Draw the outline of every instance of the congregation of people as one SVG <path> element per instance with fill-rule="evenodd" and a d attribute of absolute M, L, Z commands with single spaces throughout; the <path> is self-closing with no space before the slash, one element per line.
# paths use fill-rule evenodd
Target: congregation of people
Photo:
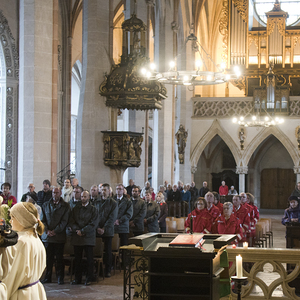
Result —
<path fill-rule="evenodd" d="M 129 185 L 117 184 L 115 192 L 108 183 L 93 185 L 87 190 L 80 186 L 78 180 L 66 178 L 63 187 L 52 186 L 49 180 L 43 180 L 43 189 L 36 194 L 34 183 L 29 183 L 28 190 L 22 197 L 20 203 L 16 204 L 17 200 L 10 192 L 11 187 L 9 183 L 1 184 L 3 203 L 12 206 L 11 210 L 18 205 L 31 205 L 37 212 L 37 220 L 41 221 L 43 228 L 41 239 L 46 255 L 44 276 L 40 279 L 43 284 L 51 283 L 53 279 L 52 272 L 55 263 L 56 277 L 58 284 L 64 284 L 65 269 L 64 262 L 64 246 L 68 242 L 74 247 L 74 272 L 75 278 L 70 284 L 75 285 L 82 284 L 83 270 L 85 274 L 85 285 L 90 285 L 95 279 L 93 256 L 97 238 L 101 238 L 104 244 L 104 256 L 105 276 L 110 278 L 112 267 L 112 239 L 116 234 L 120 238 L 120 246 L 128 245 L 129 237 L 136 236 L 149 232 L 167 232 L 166 219 L 169 215 L 168 208 L 171 203 L 186 203 L 188 208 L 185 223 L 186 232 L 213 233 L 237 235 L 236 243 L 247 241 L 251 244 L 255 234 L 255 225 L 259 217 L 259 212 L 254 203 L 254 197 L 249 193 L 237 194 L 232 186 L 229 190 L 223 181 L 218 192 L 210 192 L 206 181 L 198 191 L 194 182 L 190 184 L 184 184 L 180 181 L 176 184 L 172 185 L 165 181 L 159 188 L 157 192 L 151 187 L 150 182 L 146 182 L 143 188 L 135 185 L 133 180 L 129 179 Z M 221 198 L 226 195 L 233 195 L 232 202 L 221 203 Z M 84 271 L 82 261 L 84 251 L 86 258 L 86 266 Z M 34 282 L 27 282 L 29 288 L 37 282 L 39 278 L 34 278 Z M 193 227 L 191 230 L 191 219 L 193 219 Z"/>

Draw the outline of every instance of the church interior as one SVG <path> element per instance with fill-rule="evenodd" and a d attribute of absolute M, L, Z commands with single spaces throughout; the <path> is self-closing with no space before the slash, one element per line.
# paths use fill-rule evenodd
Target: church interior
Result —
<path fill-rule="evenodd" d="M 185 184 L 195 183 L 198 190 L 206 180 L 210 190 L 217 191 L 223 180 L 239 192 L 251 192 L 255 197 L 255 205 L 266 212 L 287 209 L 287 200 L 300 177 L 300 1 L 294 0 L 54 0 L 0 0 L 0 182 L 11 182 L 11 192 L 20 202 L 29 182 L 34 182 L 37 189 L 41 189 L 43 180 L 49 179 L 53 185 L 62 184 L 64 177 L 76 177 L 82 187 L 89 189 L 92 185 L 107 182 L 115 189 L 118 182 L 127 186 L 130 178 L 141 188 L 148 180 L 156 193 L 165 181 L 172 184 L 181 181 Z"/>

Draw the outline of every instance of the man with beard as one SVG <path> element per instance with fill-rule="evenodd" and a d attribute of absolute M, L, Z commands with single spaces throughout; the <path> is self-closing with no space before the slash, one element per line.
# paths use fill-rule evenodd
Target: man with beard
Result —
<path fill-rule="evenodd" d="M 129 223 L 130 233 L 131 231 L 135 237 L 144 233 L 144 219 L 146 214 L 147 208 L 145 201 L 140 198 L 140 191 L 139 187 L 135 186 L 134 186 L 132 190 L 132 198 L 131 198 L 133 205 L 133 213 Z"/>
<path fill-rule="evenodd" d="M 114 235 L 114 224 L 117 218 L 118 211 L 118 207 L 117 202 L 110 197 L 110 184 L 104 183 L 101 187 L 101 197 L 96 200 L 95 205 L 98 210 L 99 220 L 98 218 L 98 223 L 96 231 L 98 237 L 101 237 L 104 242 L 104 248 L 105 256 L 104 254 L 105 273 L 105 277 L 111 277 L 112 255 L 112 239 Z"/>

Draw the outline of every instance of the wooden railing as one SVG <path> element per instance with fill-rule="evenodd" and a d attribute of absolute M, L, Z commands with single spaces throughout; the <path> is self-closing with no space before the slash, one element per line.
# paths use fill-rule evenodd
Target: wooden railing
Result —
<path fill-rule="evenodd" d="M 229 261 L 233 262 L 230 269 L 230 276 L 234 275 L 236 268 L 235 264 L 236 256 L 240 254 L 243 259 L 244 266 L 250 269 L 245 270 L 243 275 L 248 277 L 248 284 L 242 287 L 242 299 L 248 300 L 269 299 L 295 299 L 299 300 L 300 299 L 295 292 L 295 288 L 290 287 L 288 284 L 298 277 L 300 270 L 300 253 L 299 249 L 261 248 L 250 248 L 246 249 L 240 248 L 233 249 L 232 246 L 227 248 Z M 286 264 L 294 264 L 295 266 L 294 270 L 288 274 Z M 236 294 L 232 293 L 229 297 L 223 297 L 222 300 L 233 299 L 237 298 Z"/>

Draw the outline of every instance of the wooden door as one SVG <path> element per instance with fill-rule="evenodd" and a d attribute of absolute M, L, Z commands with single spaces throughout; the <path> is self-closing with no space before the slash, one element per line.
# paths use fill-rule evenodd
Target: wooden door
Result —
<path fill-rule="evenodd" d="M 261 201 L 260 199 L 261 208 L 272 209 L 283 209 L 287 208 L 287 202 L 288 198 L 291 194 L 295 187 L 296 178 L 294 173 L 292 169 L 264 169 L 261 173 Z"/>

